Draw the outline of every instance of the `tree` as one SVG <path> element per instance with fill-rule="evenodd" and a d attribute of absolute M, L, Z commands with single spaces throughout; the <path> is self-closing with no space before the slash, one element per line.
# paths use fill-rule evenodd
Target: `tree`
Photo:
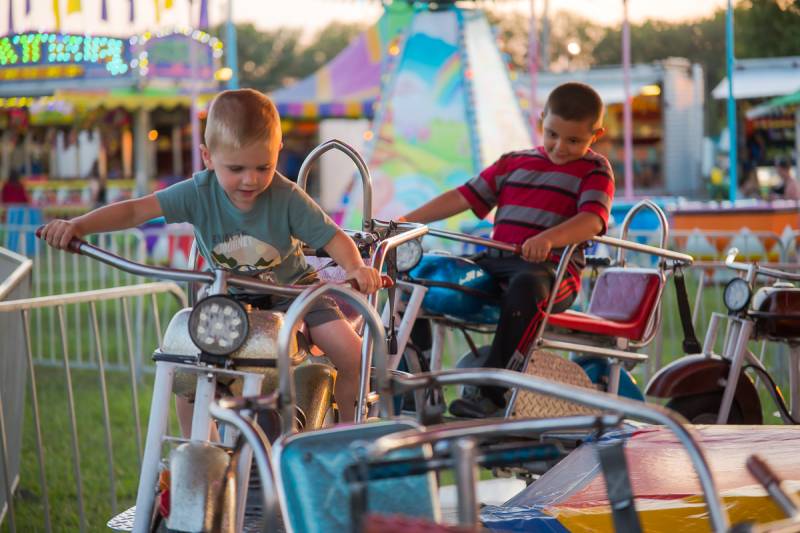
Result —
<path fill-rule="evenodd" d="M 362 26 L 355 24 L 345 24 L 334 22 L 324 28 L 312 37 L 310 44 L 304 46 L 302 28 L 291 28 L 267 31 L 261 30 L 250 24 L 237 24 L 237 50 L 240 85 L 267 92 L 274 90 L 311 74 L 337 54 L 357 35 L 364 30 Z M 224 26 L 217 26 L 210 32 L 224 40 L 225 35 Z"/>
<path fill-rule="evenodd" d="M 550 17 L 548 57 L 540 63 L 556 71 L 568 68 L 587 68 L 594 64 L 592 50 L 605 34 L 606 29 L 577 14 L 567 11 L 559 11 Z M 511 68 L 528 71 L 528 55 L 530 20 L 526 17 L 521 17 L 517 14 L 499 14 L 493 11 L 488 11 L 487 16 L 491 24 L 495 27 L 498 38 L 498 45 L 503 53 L 507 55 Z M 576 55 L 569 54 L 566 47 L 571 41 L 580 45 L 580 52 Z M 543 23 L 540 19 L 539 23 L 541 32 Z"/>
<path fill-rule="evenodd" d="M 735 12 L 735 43 L 736 57 L 740 58 L 763 57 L 772 57 L 800 55 L 800 2 L 796 1 L 766 0 L 748 0 L 740 3 Z"/>
<path fill-rule="evenodd" d="M 315 35 L 310 44 L 303 49 L 298 59 L 296 78 L 302 78 L 314 72 L 333 58 L 340 52 L 361 33 L 366 29 L 363 25 L 350 23 L 332 22 Z"/>

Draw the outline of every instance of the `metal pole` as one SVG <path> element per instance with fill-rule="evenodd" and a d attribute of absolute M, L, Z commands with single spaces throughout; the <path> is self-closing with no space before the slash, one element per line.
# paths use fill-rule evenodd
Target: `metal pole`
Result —
<path fill-rule="evenodd" d="M 550 0 L 544 0 L 544 4 L 542 22 L 542 27 L 539 57 L 540 65 L 544 71 L 549 71 L 549 66 L 550 24 L 549 14 L 550 12 L 549 5 L 550 7 Z"/>
<path fill-rule="evenodd" d="M 663 407 L 644 403 L 620 397 L 509 370 L 484 368 L 478 369 L 449 370 L 406 377 L 392 377 L 390 381 L 384 377 L 381 390 L 397 394 L 402 394 L 414 388 L 436 384 L 444 386 L 457 384 L 461 385 L 500 386 L 506 388 L 517 388 L 620 414 L 637 420 L 666 426 L 677 438 L 684 448 L 693 465 L 707 505 L 712 531 L 723 533 L 728 531 L 729 523 L 727 512 L 723 506 L 717 485 L 706 457 L 691 428 L 682 417 Z M 386 373 L 386 360 L 379 357 L 386 357 L 385 352 L 376 356 L 376 372 Z M 391 398 L 387 397 L 385 405 L 381 394 L 382 416 L 391 416 Z M 398 438 L 396 434 L 381 439 L 372 445 L 379 450 L 380 440 Z M 477 428 L 469 427 L 470 436 L 479 432 Z"/>
<path fill-rule="evenodd" d="M 228 0 L 227 11 L 226 34 L 225 48 L 227 52 L 227 65 L 231 70 L 231 77 L 228 81 L 228 89 L 234 90 L 239 88 L 238 64 L 237 43 L 237 33 L 235 25 L 233 21 L 232 13 L 233 9 L 233 0 Z"/>
<path fill-rule="evenodd" d="M 475 441 L 468 437 L 456 440 L 452 445 L 452 453 L 455 464 L 455 471 L 458 499 L 457 505 L 459 525 L 472 530 L 479 524 L 478 513 L 477 488 L 476 483 L 478 479 L 477 454 L 477 447 Z"/>
<path fill-rule="evenodd" d="M 192 143 L 191 149 L 192 159 L 192 173 L 199 172 L 202 168 L 199 147 L 201 143 L 200 134 L 200 128 L 198 116 L 197 89 L 197 68 L 196 43 L 193 31 L 189 38 L 190 56 L 190 93 L 191 97 L 190 114 L 190 119 Z"/>
<path fill-rule="evenodd" d="M 796 159 L 795 164 L 795 177 L 800 180 L 800 105 L 795 110 L 795 155 Z"/>
<path fill-rule="evenodd" d="M 726 59 L 728 88 L 727 107 L 727 115 L 729 135 L 729 198 L 731 202 L 736 202 L 738 181 L 737 174 L 738 172 L 737 139 L 736 104 L 733 92 L 734 56 L 733 15 L 733 9 L 732 0 L 728 0 L 727 4 L 726 23 Z"/>
<path fill-rule="evenodd" d="M 529 60 L 530 82 L 530 119 L 531 137 L 533 146 L 538 146 L 540 142 L 538 127 L 538 122 L 540 111 L 538 105 L 538 96 L 537 98 L 538 86 L 539 52 L 537 24 L 535 8 L 536 0 L 530 0 L 530 19 L 529 42 Z"/>
<path fill-rule="evenodd" d="M 628 0 L 623 0 L 622 52 L 623 58 L 623 77 L 624 93 L 623 116 L 624 154 L 624 168 L 625 200 L 631 200 L 634 194 L 633 157 L 632 126 L 632 100 L 630 84 L 630 30 L 628 16 Z"/>

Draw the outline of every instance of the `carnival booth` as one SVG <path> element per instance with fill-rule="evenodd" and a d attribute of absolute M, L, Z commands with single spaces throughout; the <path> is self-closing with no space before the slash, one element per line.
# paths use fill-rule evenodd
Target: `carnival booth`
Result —
<path fill-rule="evenodd" d="M 797 102 L 792 103 L 792 95 L 800 91 L 800 56 L 790 57 L 764 58 L 737 60 L 733 79 L 733 96 L 736 101 L 738 117 L 739 146 L 745 148 L 739 159 L 742 163 L 742 182 L 753 173 L 763 182 L 770 177 L 766 169 L 774 167 L 777 161 L 790 159 L 796 161 L 800 152 L 800 137 L 797 132 L 800 117 L 797 113 Z M 728 97 L 727 78 L 725 78 L 711 91 L 714 99 L 724 99 Z"/>
<path fill-rule="evenodd" d="M 679 232 L 705 232 L 705 242 L 720 253 L 730 244 L 731 234 L 754 244 L 747 246 L 739 245 L 740 250 L 749 249 L 742 255 L 751 260 L 791 260 L 796 252 L 796 233 L 800 225 L 800 204 L 796 198 L 781 197 L 779 186 L 781 182 L 776 166 L 779 162 L 787 166 L 796 164 L 800 150 L 800 112 L 792 98 L 800 88 L 800 57 L 738 60 L 733 78 L 733 96 L 736 101 L 738 124 L 736 130 L 738 134 L 739 188 L 736 202 L 689 202 L 676 206 L 671 213 L 673 227 Z M 728 81 L 726 77 L 711 92 L 715 99 L 728 98 Z M 727 135 L 722 135 L 721 142 L 723 152 L 728 150 Z M 796 166 L 793 175 L 800 175 Z"/>
<path fill-rule="evenodd" d="M 42 208 L 46 215 L 76 215 L 100 203 L 118 200 L 153 190 L 156 180 L 169 181 L 186 176 L 191 170 L 190 110 L 194 105 L 198 112 L 219 84 L 215 78 L 222 52 L 222 42 L 204 32 L 186 27 L 123 38 L 41 32 L 8 35 L 0 39 L 0 120 L 2 132 L 0 156 L 0 179 L 7 179 L 12 172 L 21 175 L 33 206 Z"/>

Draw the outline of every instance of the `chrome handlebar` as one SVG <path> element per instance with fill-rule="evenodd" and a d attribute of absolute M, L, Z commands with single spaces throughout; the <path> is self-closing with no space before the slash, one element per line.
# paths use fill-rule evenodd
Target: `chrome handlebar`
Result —
<path fill-rule="evenodd" d="M 755 262 L 751 263 L 736 262 L 736 258 L 739 254 L 739 250 L 733 246 L 728 252 L 725 261 L 725 265 L 729 268 L 735 270 L 742 271 L 747 273 L 748 281 L 752 281 L 758 275 L 762 275 L 778 279 L 790 281 L 800 281 L 800 275 L 762 266 Z"/>

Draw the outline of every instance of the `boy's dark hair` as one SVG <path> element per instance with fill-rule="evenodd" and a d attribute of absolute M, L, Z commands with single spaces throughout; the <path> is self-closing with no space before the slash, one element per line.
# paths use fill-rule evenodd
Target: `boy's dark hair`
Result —
<path fill-rule="evenodd" d="M 569 82 L 558 86 L 551 92 L 544 107 L 544 114 L 552 113 L 565 120 L 576 121 L 590 121 L 594 125 L 601 121 L 603 115 L 604 107 L 602 100 L 596 91 L 588 85 L 577 82 Z"/>

